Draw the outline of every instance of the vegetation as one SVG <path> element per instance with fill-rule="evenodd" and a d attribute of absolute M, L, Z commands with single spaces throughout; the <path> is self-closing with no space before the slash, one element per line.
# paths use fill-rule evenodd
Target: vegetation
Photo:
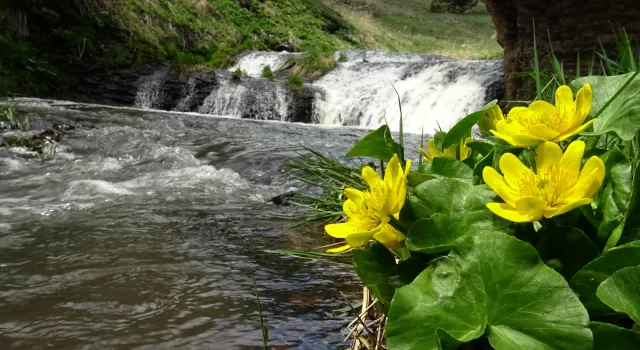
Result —
<path fill-rule="evenodd" d="M 625 45 L 619 45 L 620 52 L 626 51 L 630 54 L 603 64 L 609 73 L 629 73 L 609 76 L 585 76 L 571 80 L 560 74 L 558 61 L 546 82 L 537 68 L 538 98 L 534 103 L 504 114 L 494 101 L 461 120 L 447 132 L 438 131 L 418 162 L 405 159 L 402 135 L 397 143 L 385 125 L 363 137 L 345 156 L 371 158 L 382 163 L 380 167 L 348 167 L 325 161 L 315 152 L 299 160 L 295 167 L 322 184 L 322 196 L 309 198 L 310 215 L 302 219 L 324 220 L 326 234 L 338 239 L 341 245 L 326 252 L 352 258 L 355 271 L 365 287 L 361 311 L 350 325 L 353 349 L 433 349 L 448 348 L 479 349 L 546 348 L 574 350 L 632 349 L 640 343 L 640 303 L 636 286 L 640 278 L 640 130 L 640 70 Z M 366 182 L 365 188 L 341 183 L 340 179 L 360 171 Z M 469 141 L 476 123 L 484 134 Z M 556 87 L 552 93 L 545 93 L 548 85 Z"/>
<path fill-rule="evenodd" d="M 304 80 L 301 76 L 294 74 L 292 74 L 287 77 L 286 84 L 290 91 L 300 94 L 304 91 Z"/>
<path fill-rule="evenodd" d="M 237 70 L 234 70 L 231 76 L 231 80 L 234 81 L 240 81 L 242 77 L 243 78 L 248 76 L 247 72 L 239 68 L 235 69 Z"/>
<path fill-rule="evenodd" d="M 228 0 L 126 0 L 108 1 L 88 0 L 71 2 L 64 0 L 8 0 L 0 8 L 0 44 L 5 49 L 0 52 L 0 94 L 17 91 L 38 95 L 59 88 L 61 84 L 68 86 L 79 73 L 96 65 L 107 68 L 115 68 L 160 61 L 168 61 L 178 65 L 203 65 L 214 68 L 224 67 L 233 63 L 235 55 L 246 50 L 268 50 L 284 44 L 296 50 L 304 51 L 320 47 L 336 49 L 360 45 L 352 26 L 336 12 L 317 0 L 240 1 Z M 11 20 L 17 16 L 27 18 L 28 27 L 22 27 Z"/>
<path fill-rule="evenodd" d="M 531 71 L 521 72 L 517 76 L 523 78 L 529 78 L 536 84 L 536 93 L 537 99 L 541 99 L 549 101 L 553 101 L 555 97 L 554 94 L 558 87 L 565 85 L 572 80 L 580 78 L 582 76 L 600 75 L 613 76 L 636 72 L 640 67 L 640 54 L 635 54 L 633 50 L 633 43 L 631 38 L 627 34 L 624 28 L 620 28 L 616 34 L 615 32 L 617 51 L 613 55 L 607 54 L 603 47 L 600 51 L 594 52 L 591 57 L 584 58 L 577 54 L 575 62 L 575 68 L 570 71 L 566 70 L 563 62 L 558 59 L 549 40 L 549 60 L 551 63 L 551 70 L 547 72 L 540 69 L 539 61 L 543 58 L 539 57 L 537 47 L 541 44 L 534 40 L 534 60 Z"/>
<path fill-rule="evenodd" d="M 348 58 L 346 54 L 342 53 L 340 53 L 338 60 L 338 62 L 347 62 L 348 60 Z"/>
<path fill-rule="evenodd" d="M 361 37 L 365 47 L 370 49 L 420 53 L 438 54 L 463 59 L 494 59 L 503 57 L 503 49 L 496 43 L 495 29 L 483 3 L 479 3 L 476 7 L 465 14 L 435 13 L 430 12 L 431 0 L 323 0 L 337 10 L 354 26 Z"/>
<path fill-rule="evenodd" d="M 19 115 L 16 112 L 13 104 L 9 104 L 5 105 L 0 105 L 0 123 L 6 123 L 10 129 L 23 131 L 27 131 L 31 129 L 30 123 L 28 117 Z"/>
<path fill-rule="evenodd" d="M 333 50 L 328 51 L 310 50 L 297 60 L 295 65 L 292 70 L 292 74 L 312 79 L 323 75 L 337 66 L 333 54 L 334 54 Z"/>
<path fill-rule="evenodd" d="M 261 77 L 267 79 L 272 80 L 274 79 L 274 75 L 269 65 L 268 65 L 264 67 L 262 73 L 261 72 Z"/>

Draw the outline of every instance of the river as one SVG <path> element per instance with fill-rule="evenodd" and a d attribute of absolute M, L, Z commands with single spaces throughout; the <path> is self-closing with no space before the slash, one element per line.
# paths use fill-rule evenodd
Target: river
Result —
<path fill-rule="evenodd" d="M 120 108 L 22 98 L 17 107 L 19 113 L 28 116 L 34 129 L 51 128 L 54 123 L 76 127 L 62 134 L 55 156 L 42 158 L 21 149 L 0 148 L 0 334 L 1 348 L 32 349 L 56 348 L 63 349 L 256 349 L 262 344 L 259 314 L 251 277 L 254 273 L 268 325 L 271 346 L 278 349 L 335 349 L 344 339 L 343 328 L 351 316 L 331 311 L 358 300 L 360 288 L 350 266 L 318 260 L 308 260 L 264 252 L 270 249 L 310 250 L 333 242 L 315 227 L 292 228 L 300 211 L 295 207 L 274 205 L 268 199 L 291 190 L 306 191 L 287 175 L 286 161 L 296 156 L 302 145 L 340 156 L 367 131 L 360 129 L 216 117 L 205 115 Z M 417 146 L 417 137 L 408 137 L 411 149 Z"/>

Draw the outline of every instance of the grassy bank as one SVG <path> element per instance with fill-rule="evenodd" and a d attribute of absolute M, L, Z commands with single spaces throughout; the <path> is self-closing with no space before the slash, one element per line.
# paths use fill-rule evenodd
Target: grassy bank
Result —
<path fill-rule="evenodd" d="M 442 13 L 431 13 L 429 9 L 431 0 L 322 0 L 343 15 L 349 22 L 353 24 L 367 46 L 374 49 L 407 52 L 439 54 L 462 59 L 490 59 L 503 57 L 503 49 L 496 43 L 495 30 L 491 19 L 482 3 L 468 13 L 461 15 Z"/>
<path fill-rule="evenodd" d="M 9 0 L 0 5 L 0 45 L 4 48 L 0 54 L 0 94 L 15 91 L 38 95 L 71 84 L 80 67 L 90 66 L 110 69 L 126 67 L 165 60 L 176 65 L 204 65 L 215 68 L 228 66 L 239 52 L 246 50 L 269 50 L 281 48 L 298 51 L 314 49 L 332 50 L 360 45 L 354 29 L 341 15 L 318 0 L 170 0 L 80 0 L 76 1 L 58 0 Z"/>

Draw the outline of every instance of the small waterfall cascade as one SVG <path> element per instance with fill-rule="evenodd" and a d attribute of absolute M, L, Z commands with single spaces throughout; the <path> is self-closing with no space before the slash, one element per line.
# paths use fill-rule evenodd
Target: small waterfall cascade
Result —
<path fill-rule="evenodd" d="M 227 69 L 231 72 L 240 69 L 245 72 L 246 72 L 249 77 L 260 78 L 264 67 L 269 66 L 273 72 L 275 72 L 285 65 L 290 58 L 295 58 L 301 55 L 300 53 L 290 53 L 285 51 L 281 52 L 272 52 L 248 51 L 241 55 L 238 59 L 236 64 Z"/>
<path fill-rule="evenodd" d="M 437 129 L 447 130 L 460 119 L 493 99 L 501 98 L 504 92 L 504 78 L 501 60 L 482 61 L 458 60 L 442 56 L 356 50 L 335 52 L 336 67 L 320 78 L 306 83 L 303 93 L 292 92 L 286 85 L 286 66 L 289 59 L 301 54 L 282 52 L 247 52 L 240 56 L 236 65 L 225 70 L 195 72 L 187 78 L 175 78 L 166 67 L 139 79 L 135 107 L 147 109 L 159 109 L 256 119 L 300 122 L 372 128 L 388 123 L 392 130 L 399 130 L 400 113 L 398 95 L 402 106 L 404 132 L 432 134 Z M 267 64 L 276 75 L 274 80 L 261 78 L 262 70 Z M 244 77 L 234 77 L 232 72 L 239 68 L 248 74 Z M 284 66 L 284 71 L 278 72 Z"/>
<path fill-rule="evenodd" d="M 375 128 L 387 122 L 392 130 L 398 130 L 400 117 L 398 94 L 402 107 L 404 130 L 408 132 L 432 134 L 437 129 L 447 130 L 461 118 L 478 109 L 494 98 L 495 90 L 502 87 L 503 74 L 501 61 L 471 61 L 455 60 L 447 57 L 362 51 L 346 51 L 341 53 L 347 56 L 347 62 L 338 62 L 337 67 L 313 83 L 323 92 L 317 95 L 314 103 L 313 120 L 321 124 L 357 126 L 368 128 Z"/>
<path fill-rule="evenodd" d="M 138 83 L 138 89 L 135 101 L 135 107 L 145 109 L 160 109 L 162 100 L 162 86 L 170 70 L 166 67 L 162 67 L 150 75 L 141 77 Z"/>

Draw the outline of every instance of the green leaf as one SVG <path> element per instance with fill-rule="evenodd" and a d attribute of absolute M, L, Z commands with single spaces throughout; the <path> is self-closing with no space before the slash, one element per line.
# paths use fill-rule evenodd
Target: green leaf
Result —
<path fill-rule="evenodd" d="M 598 216 L 601 220 L 598 229 L 597 240 L 601 247 L 606 243 L 612 233 L 622 222 L 629 206 L 632 190 L 632 165 L 626 156 L 615 147 L 602 156 L 607 173 L 604 188 L 599 198 L 598 209 Z"/>
<path fill-rule="evenodd" d="M 392 158 L 394 154 L 400 154 L 400 150 L 401 146 L 393 140 L 389 129 L 387 125 L 384 125 L 376 130 L 371 132 L 355 144 L 345 155 L 348 157 L 368 157 L 378 159 L 387 162 Z"/>
<path fill-rule="evenodd" d="M 640 349 L 640 333 L 636 332 L 610 324 L 597 322 L 591 322 L 590 327 L 592 331 L 594 339 L 594 350 L 636 350 Z"/>
<path fill-rule="evenodd" d="M 629 207 L 625 219 L 625 225 L 620 242 L 625 243 L 633 241 L 640 240 L 640 166 L 636 166 L 633 177 L 633 191 L 630 199 L 629 200 Z"/>
<path fill-rule="evenodd" d="M 473 172 L 473 182 L 471 182 L 475 185 L 479 184 L 483 184 L 484 182 L 482 172 L 483 174 L 483 169 L 488 166 L 490 167 L 492 164 L 494 156 L 494 150 L 490 152 L 483 158 L 477 163 L 475 165 Z"/>
<path fill-rule="evenodd" d="M 429 218 L 436 213 L 441 213 L 454 216 L 463 216 L 475 212 L 490 213 L 485 205 L 497 195 L 485 185 L 472 186 L 471 184 L 447 178 L 440 178 L 425 182 L 414 188 L 413 194 L 409 198 L 417 218 Z M 500 223 L 506 223 L 505 221 L 499 220 Z"/>
<path fill-rule="evenodd" d="M 391 274 L 389 278 L 389 283 L 395 288 L 399 288 L 403 286 L 411 283 L 422 271 L 428 267 L 429 261 L 425 258 L 421 256 L 413 256 L 408 259 L 400 262 L 394 267 Z"/>
<path fill-rule="evenodd" d="M 389 277 L 395 265 L 395 261 L 394 257 L 385 246 L 378 242 L 375 242 L 371 245 L 366 247 L 353 250 L 353 264 L 357 274 L 364 284 L 380 302 L 388 306 L 396 290 L 389 284 Z"/>
<path fill-rule="evenodd" d="M 596 293 L 600 300 L 617 312 L 624 313 L 630 316 L 633 321 L 640 325 L 640 266 L 625 267 L 617 271 L 610 277 L 600 284 Z"/>
<path fill-rule="evenodd" d="M 575 91 L 579 90 L 584 84 L 589 83 L 593 91 L 593 101 L 591 113 L 594 114 L 601 110 L 610 100 L 625 84 L 630 83 L 620 93 L 602 112 L 594 124 L 594 132 L 588 134 L 595 135 L 600 135 L 611 132 L 616 133 L 618 137 L 626 141 L 631 140 L 640 130 L 640 94 L 636 93 L 640 90 L 640 78 L 634 72 L 622 75 L 602 77 L 598 76 L 590 76 L 574 80 L 571 84 L 572 89 Z"/>
<path fill-rule="evenodd" d="M 411 187 L 415 187 L 424 182 L 436 178 L 433 176 L 420 173 L 414 171 L 410 171 L 407 177 L 408 182 Z"/>
<path fill-rule="evenodd" d="M 437 259 L 410 284 L 397 290 L 388 313 L 387 340 L 389 349 L 416 350 L 440 349 L 443 332 L 459 342 L 469 342 L 486 334 L 491 345 L 497 350 L 528 349 L 592 349 L 593 344 L 587 312 L 562 277 L 542 262 L 532 246 L 513 237 L 500 233 L 480 233 L 476 235 L 467 235 L 448 256 Z"/>
<path fill-rule="evenodd" d="M 640 241 L 636 241 L 613 248 L 602 255 L 585 266 L 573 276 L 570 283 L 571 287 L 579 296 L 581 301 L 589 311 L 592 318 L 613 315 L 617 314 L 611 308 L 606 305 L 597 297 L 596 292 L 600 284 L 620 269 L 627 267 L 636 266 L 640 265 Z"/>
<path fill-rule="evenodd" d="M 486 113 L 490 109 L 496 104 L 497 100 L 495 100 L 490 102 L 479 110 L 470 114 L 459 121 L 447 132 L 440 147 L 438 150 L 442 153 L 442 150 L 459 143 L 466 138 L 471 136 L 471 130 L 473 127 Z"/>
<path fill-rule="evenodd" d="M 444 148 L 442 147 L 444 140 L 444 139 L 446 136 L 446 132 L 442 131 L 436 131 L 433 138 L 434 144 L 439 153 L 443 153 Z"/>
<path fill-rule="evenodd" d="M 576 228 L 564 226 L 560 226 L 538 231 L 539 238 L 537 247 L 540 255 L 543 260 L 556 259 L 561 260 L 563 268 L 561 274 L 568 280 L 579 270 L 585 265 L 597 257 L 600 253 L 599 249 L 595 246 L 584 232 Z"/>
<path fill-rule="evenodd" d="M 454 158 L 446 157 L 435 157 L 432 162 L 430 167 L 425 167 L 425 174 L 429 175 L 435 175 L 443 177 L 458 179 L 463 180 L 471 180 L 473 176 L 473 169 L 464 163 Z"/>

